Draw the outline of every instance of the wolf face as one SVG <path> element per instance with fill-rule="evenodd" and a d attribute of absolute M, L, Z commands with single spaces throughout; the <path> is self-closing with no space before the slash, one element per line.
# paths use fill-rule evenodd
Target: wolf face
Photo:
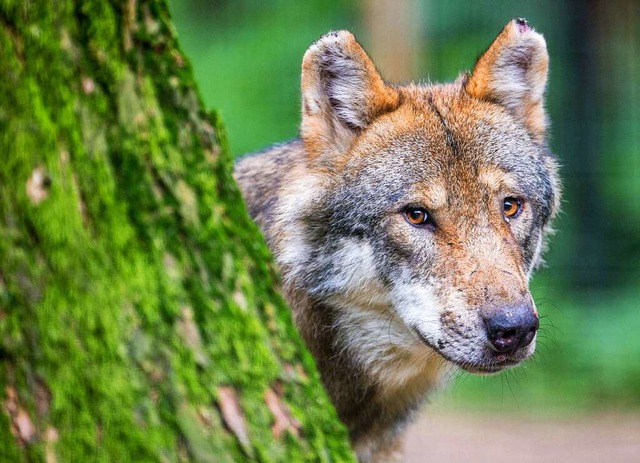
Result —
<path fill-rule="evenodd" d="M 538 326 L 537 312 L 527 283 L 539 260 L 550 221 L 558 209 L 559 195 L 556 164 L 545 143 L 546 121 L 542 101 L 547 74 L 548 58 L 544 39 L 522 20 L 511 21 L 477 62 L 473 72 L 448 85 L 387 86 L 350 32 L 334 32 L 323 37 L 308 50 L 303 61 L 301 139 L 240 161 L 235 173 L 254 217 L 263 229 L 283 275 L 286 292 L 301 332 L 315 355 L 324 380 L 343 420 L 348 424 L 362 460 L 367 460 L 374 441 L 384 442 L 425 392 L 439 382 L 444 365 L 456 365 L 471 372 L 492 373 L 517 364 L 533 354 Z M 352 404 L 367 400 L 376 405 L 362 413 Z"/>

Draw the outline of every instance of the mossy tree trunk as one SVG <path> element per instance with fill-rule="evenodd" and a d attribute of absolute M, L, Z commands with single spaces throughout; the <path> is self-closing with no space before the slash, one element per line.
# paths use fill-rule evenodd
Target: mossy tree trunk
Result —
<path fill-rule="evenodd" d="M 318 381 L 314 364 L 292 325 L 290 314 L 273 288 L 275 280 L 262 239 L 246 213 L 232 179 L 223 133 L 215 114 L 204 112 L 188 63 L 179 50 L 164 0 L 90 1 L 0 0 L 0 461 L 103 462 L 351 461 L 345 432 Z"/>

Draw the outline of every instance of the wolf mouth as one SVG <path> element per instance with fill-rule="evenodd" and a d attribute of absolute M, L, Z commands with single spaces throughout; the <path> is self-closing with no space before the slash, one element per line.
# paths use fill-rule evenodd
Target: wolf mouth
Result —
<path fill-rule="evenodd" d="M 442 352 L 442 350 L 433 344 L 414 326 L 413 330 L 421 341 L 444 358 L 460 367 L 467 372 L 475 374 L 491 374 L 500 372 L 507 368 L 514 367 L 521 363 L 524 358 L 518 358 L 505 354 L 496 354 L 493 359 L 486 359 L 486 361 L 472 361 L 454 358 Z"/>
<path fill-rule="evenodd" d="M 466 371 L 470 373 L 479 374 L 491 374 L 500 372 L 507 368 L 513 367 L 520 364 L 521 360 L 507 359 L 501 362 L 474 363 L 470 364 L 471 363 L 462 364 L 455 362 L 458 364 Z"/>

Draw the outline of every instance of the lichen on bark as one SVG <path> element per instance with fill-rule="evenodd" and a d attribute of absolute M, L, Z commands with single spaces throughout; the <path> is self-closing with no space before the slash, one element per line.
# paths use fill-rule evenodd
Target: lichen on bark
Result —
<path fill-rule="evenodd" d="M 0 0 L 0 372 L 0 461 L 138 461 L 352 461 L 344 430 L 321 387 L 315 366 L 292 324 L 291 315 L 275 289 L 277 280 L 261 236 L 247 215 L 231 175 L 231 163 L 219 117 L 204 110 L 187 60 L 180 52 L 164 1 L 22 1 Z M 222 411 L 231 389 L 242 426 L 233 430 Z"/>

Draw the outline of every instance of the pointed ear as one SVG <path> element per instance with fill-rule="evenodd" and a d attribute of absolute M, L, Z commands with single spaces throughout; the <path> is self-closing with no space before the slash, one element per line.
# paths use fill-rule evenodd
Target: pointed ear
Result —
<path fill-rule="evenodd" d="M 525 125 L 536 141 L 544 140 L 546 125 L 546 117 L 543 105 L 543 99 L 548 73 L 548 55 L 544 38 L 529 26 L 525 19 L 517 19 L 508 23 L 489 48 L 478 60 L 465 85 L 466 92 L 473 97 L 498 103 L 506 108 Z"/>
<path fill-rule="evenodd" d="M 385 84 L 372 62 L 351 33 L 347 31 L 338 31 L 326 34 L 310 47 L 303 58 L 302 71 L 302 117 L 301 134 L 311 158 L 322 157 L 331 153 L 345 153 L 357 135 L 379 116 L 396 108 L 400 102 L 397 90 Z"/>

